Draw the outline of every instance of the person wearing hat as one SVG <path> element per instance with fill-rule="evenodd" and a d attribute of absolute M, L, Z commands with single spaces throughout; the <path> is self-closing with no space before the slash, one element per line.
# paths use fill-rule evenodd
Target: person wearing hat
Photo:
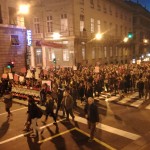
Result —
<path fill-rule="evenodd" d="M 46 107 L 45 114 L 46 118 L 45 116 L 45 121 L 43 122 L 47 122 L 48 116 L 52 116 L 54 121 L 54 124 L 56 124 L 56 117 L 54 113 L 54 100 L 52 96 L 52 92 L 48 91 L 50 92 L 47 92 L 46 96 L 46 100 L 45 107 Z"/>

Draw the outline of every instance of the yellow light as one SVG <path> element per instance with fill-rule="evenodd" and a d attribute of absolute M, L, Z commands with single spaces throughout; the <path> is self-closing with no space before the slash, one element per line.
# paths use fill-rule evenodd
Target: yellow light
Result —
<path fill-rule="evenodd" d="M 95 35 L 96 40 L 97 39 L 98 40 L 102 39 L 102 34 L 98 33 Z"/>
<path fill-rule="evenodd" d="M 126 37 L 122 40 L 126 43 L 126 41 L 127 43 L 129 39 Z"/>
<path fill-rule="evenodd" d="M 19 8 L 19 14 L 28 14 L 29 12 L 29 5 L 25 4 L 27 5 L 23 4 L 25 5 L 20 5 Z"/>
<path fill-rule="evenodd" d="M 146 44 L 149 42 L 148 39 L 143 39 L 143 42 Z"/>
<path fill-rule="evenodd" d="M 54 40 L 56 40 L 60 39 L 60 35 L 61 36 L 58 32 L 54 32 L 52 36 Z"/>

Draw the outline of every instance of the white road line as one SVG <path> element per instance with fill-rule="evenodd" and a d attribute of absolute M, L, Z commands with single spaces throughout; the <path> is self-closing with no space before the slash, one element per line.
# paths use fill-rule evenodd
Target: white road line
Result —
<path fill-rule="evenodd" d="M 134 100 L 136 101 L 131 104 L 130 105 L 130 106 L 139 107 L 143 102 L 143 100 Z"/>
<path fill-rule="evenodd" d="M 150 103 L 146 108 L 146 109 L 150 109 Z"/>
<path fill-rule="evenodd" d="M 136 140 L 142 136 L 129 132 L 119 129 L 106 125 L 99 123 L 97 125 L 97 129 L 98 128 L 105 131 L 118 135 L 132 140 Z M 87 124 L 87 120 L 84 118 L 77 116 L 76 115 L 75 120 L 82 123 Z"/>
<path fill-rule="evenodd" d="M 10 112 L 15 112 L 23 109 L 27 109 L 27 107 L 22 107 L 24 108 L 15 109 L 17 110 L 13 110 Z M 0 116 L 3 115 L 7 114 L 6 111 L 5 113 L 1 113 Z"/>
<path fill-rule="evenodd" d="M 0 142 L 0 145 L 6 143 L 17 139 L 25 136 L 33 132 L 31 131 L 29 132 L 15 136 L 6 140 Z M 53 125 L 53 123 L 51 123 L 40 127 L 40 129 L 46 128 L 47 127 Z M 62 120 L 58 120 L 57 123 L 62 121 L 66 119 L 60 119 Z"/>

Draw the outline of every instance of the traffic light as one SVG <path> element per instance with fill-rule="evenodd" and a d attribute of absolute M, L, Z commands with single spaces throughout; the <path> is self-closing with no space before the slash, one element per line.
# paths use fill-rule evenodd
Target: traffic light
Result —
<path fill-rule="evenodd" d="M 10 62 L 7 64 L 7 68 L 10 69 L 14 67 L 14 62 L 12 62 L 14 61 Z"/>
<path fill-rule="evenodd" d="M 54 58 L 53 61 L 53 63 L 57 64 L 56 63 L 56 58 Z"/>
<path fill-rule="evenodd" d="M 131 39 L 133 38 L 133 33 L 131 32 L 128 33 L 128 38 Z"/>

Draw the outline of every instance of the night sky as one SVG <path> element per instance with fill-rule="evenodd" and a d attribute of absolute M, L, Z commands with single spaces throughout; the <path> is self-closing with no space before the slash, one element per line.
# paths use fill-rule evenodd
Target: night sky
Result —
<path fill-rule="evenodd" d="M 141 5 L 145 7 L 146 5 L 146 9 L 150 11 L 150 0 L 132 0 L 133 2 L 137 2 L 138 1 Z"/>

